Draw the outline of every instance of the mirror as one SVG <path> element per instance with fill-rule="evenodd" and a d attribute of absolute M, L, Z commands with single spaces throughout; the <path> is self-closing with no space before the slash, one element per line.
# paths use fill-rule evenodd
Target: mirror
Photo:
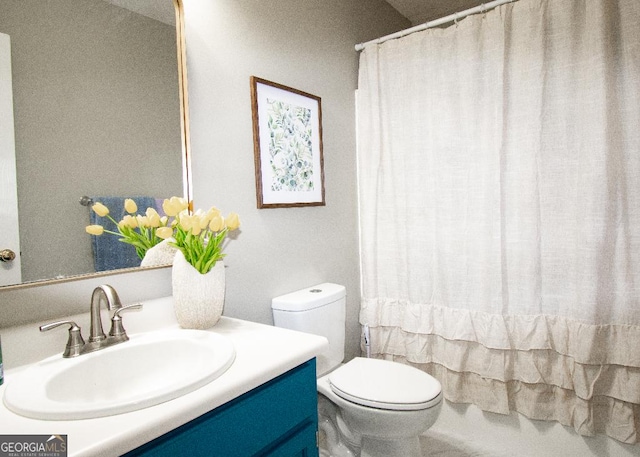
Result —
<path fill-rule="evenodd" d="M 160 200 L 175 195 L 188 196 L 188 149 L 184 39 L 182 33 L 181 3 L 177 0 L 3 0 L 0 32 L 10 36 L 17 187 L 22 283 L 62 278 L 95 273 L 91 236 L 84 232 L 90 221 L 90 207 L 80 205 L 80 197 L 147 197 Z M 135 7 L 144 13 L 130 11 Z"/>

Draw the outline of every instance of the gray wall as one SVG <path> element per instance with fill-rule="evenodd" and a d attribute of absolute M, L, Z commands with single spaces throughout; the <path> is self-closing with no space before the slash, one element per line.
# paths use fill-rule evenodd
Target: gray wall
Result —
<path fill-rule="evenodd" d="M 218 206 L 223 212 L 236 211 L 241 215 L 242 232 L 227 248 L 227 292 L 225 315 L 271 324 L 271 297 L 323 282 L 335 282 L 346 286 L 348 298 L 347 353 L 349 358 L 359 352 L 359 272 L 356 173 L 355 116 L 354 100 L 357 83 L 358 54 L 354 50 L 354 44 L 406 27 L 408 23 L 386 3 L 378 0 L 357 1 L 353 0 L 223 0 L 209 1 L 185 0 L 186 29 L 194 195 L 196 207 Z M 256 209 L 255 178 L 250 90 L 250 79 L 253 75 L 322 97 L 326 207 Z"/>
<path fill-rule="evenodd" d="M 83 231 L 89 220 L 89 210 L 77 204 L 82 195 L 150 196 L 164 197 L 182 194 L 180 123 L 175 36 L 176 28 L 97 0 L 3 0 L 0 15 L 0 31 L 11 36 L 18 190 L 23 281 L 33 280 L 94 271 L 89 236 Z"/>

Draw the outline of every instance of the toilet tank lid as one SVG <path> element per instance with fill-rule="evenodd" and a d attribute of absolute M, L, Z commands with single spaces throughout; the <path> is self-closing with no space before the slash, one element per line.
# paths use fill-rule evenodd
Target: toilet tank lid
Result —
<path fill-rule="evenodd" d="M 346 290 L 344 286 L 331 283 L 323 283 L 314 286 L 283 295 L 272 299 L 272 309 L 286 311 L 305 311 L 324 306 L 346 297 Z"/>

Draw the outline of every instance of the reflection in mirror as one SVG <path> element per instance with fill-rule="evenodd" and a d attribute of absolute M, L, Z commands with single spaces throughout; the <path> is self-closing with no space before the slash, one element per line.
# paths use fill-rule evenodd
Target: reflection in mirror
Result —
<path fill-rule="evenodd" d="M 90 209 L 78 202 L 84 194 L 98 200 L 102 197 L 141 197 L 160 199 L 183 194 L 183 157 L 186 143 L 181 111 L 182 95 L 177 89 L 182 83 L 178 73 L 174 1 L 66 0 L 3 0 L 0 32 L 10 37 L 18 206 L 22 283 L 96 272 L 91 237 L 84 231 L 90 221 Z M 121 6 L 163 4 L 169 23 L 122 8 Z"/>

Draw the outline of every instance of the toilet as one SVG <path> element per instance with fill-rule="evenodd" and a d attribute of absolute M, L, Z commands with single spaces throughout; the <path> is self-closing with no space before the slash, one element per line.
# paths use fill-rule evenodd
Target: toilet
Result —
<path fill-rule="evenodd" d="M 328 348 L 317 357 L 319 428 L 324 441 L 321 455 L 335 457 L 422 457 L 418 436 L 431 427 L 438 417 L 442 403 L 441 385 L 436 379 L 414 367 L 386 360 L 358 357 L 344 364 L 346 290 L 344 286 L 330 283 L 325 283 L 277 297 L 272 300 L 272 309 L 275 326 L 326 336 L 329 342 Z"/>

